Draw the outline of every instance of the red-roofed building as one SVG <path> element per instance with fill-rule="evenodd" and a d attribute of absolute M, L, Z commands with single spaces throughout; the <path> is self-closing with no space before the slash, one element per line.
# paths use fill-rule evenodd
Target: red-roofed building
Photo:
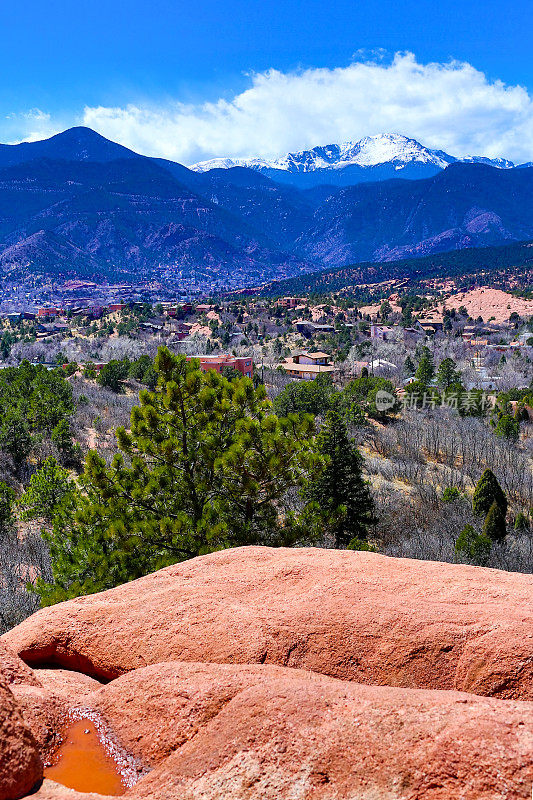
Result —
<path fill-rule="evenodd" d="M 253 360 L 249 357 L 236 357 L 228 355 L 219 355 L 215 356 L 207 355 L 201 355 L 197 356 L 188 356 L 186 360 L 190 361 L 193 357 L 199 359 L 200 363 L 200 370 L 205 371 L 212 369 L 221 374 L 225 367 L 233 368 L 242 373 L 244 376 L 252 378 L 253 374 Z"/>
<path fill-rule="evenodd" d="M 45 307 L 38 309 L 37 317 L 41 319 L 45 318 L 50 318 L 64 315 L 65 312 L 64 309 L 57 307 Z"/>

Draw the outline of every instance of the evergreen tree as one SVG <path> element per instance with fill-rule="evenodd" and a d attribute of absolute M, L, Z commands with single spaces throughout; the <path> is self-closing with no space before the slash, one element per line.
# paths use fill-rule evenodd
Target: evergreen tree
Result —
<path fill-rule="evenodd" d="M 43 463 L 40 469 L 32 475 L 28 486 L 18 501 L 18 505 L 21 510 L 20 516 L 22 520 L 35 519 L 42 519 L 51 522 L 66 496 L 75 492 L 75 483 L 70 480 L 68 471 L 59 465 L 53 457 L 49 457 Z"/>
<path fill-rule="evenodd" d="M 422 353 L 415 376 L 419 382 L 427 386 L 432 380 L 435 374 L 435 370 L 433 358 L 429 348 L 423 347 Z"/>
<path fill-rule="evenodd" d="M 274 408 L 277 415 L 285 417 L 292 413 L 306 413 L 314 415 L 325 414 L 337 402 L 339 394 L 332 382 L 330 375 L 324 373 L 319 375 L 312 381 L 290 382 L 274 400 Z"/>
<path fill-rule="evenodd" d="M 274 415 L 262 385 L 256 391 L 248 378 L 230 381 L 213 371 L 201 372 L 198 361 L 172 355 L 168 349 L 161 347 L 155 362 L 159 382 L 154 392 L 142 390 L 139 405 L 132 410 L 130 429 L 118 428 L 117 437 L 120 451 L 110 466 L 93 451 L 88 454 L 79 490 L 66 494 L 55 515 L 52 531 L 47 534 L 51 553 L 54 583 L 38 583 L 38 590 L 45 604 L 111 587 L 175 562 L 226 547 L 258 543 L 277 545 L 293 543 L 308 533 L 292 510 L 290 490 L 304 485 L 319 462 L 312 449 L 312 419 L 295 415 L 283 420 Z"/>
<path fill-rule="evenodd" d="M 467 524 L 462 531 L 456 541 L 455 546 L 455 551 L 457 556 L 466 558 L 476 564 L 483 565 L 487 562 L 491 549 L 491 539 L 487 537 L 484 533 L 480 535 L 475 530 L 472 525 Z"/>
<path fill-rule="evenodd" d="M 460 383 L 460 374 L 457 369 L 457 366 L 454 360 L 450 358 L 445 358 L 440 364 L 437 373 L 437 382 L 440 388 L 446 390 L 455 384 Z"/>
<path fill-rule="evenodd" d="M 390 304 L 386 299 L 381 304 L 379 313 L 381 320 L 386 321 L 389 316 L 392 312 L 392 308 Z"/>
<path fill-rule="evenodd" d="M 369 526 L 374 522 L 374 505 L 368 482 L 364 480 L 362 471 L 363 459 L 353 440 L 349 437 L 344 419 L 338 411 L 330 411 L 327 415 L 326 421 L 317 438 L 317 448 L 324 461 L 323 467 L 317 476 L 310 484 L 307 490 L 307 497 L 314 502 L 322 517 L 325 529 L 334 536 L 336 548 L 346 548 L 352 540 L 366 540 Z"/>
<path fill-rule="evenodd" d="M 495 429 L 495 434 L 500 437 L 508 439 L 512 441 L 517 441 L 520 433 L 520 423 L 513 416 L 504 413 L 500 415 L 498 422 Z"/>
<path fill-rule="evenodd" d="M 523 532 L 527 531 L 530 527 L 530 521 L 528 516 L 522 512 L 519 512 L 516 517 L 514 523 L 514 527 L 515 531 L 519 532 Z"/>
<path fill-rule="evenodd" d="M 123 391 L 123 383 L 128 376 L 131 364 L 127 358 L 120 361 L 114 359 L 104 365 L 98 374 L 97 379 L 97 383 L 102 387 L 107 388 L 116 393 Z"/>
<path fill-rule="evenodd" d="M 507 499 L 496 478 L 490 469 L 486 469 L 479 480 L 474 491 L 472 506 L 473 512 L 476 516 L 486 516 L 495 501 L 505 518 L 507 511 Z"/>
<path fill-rule="evenodd" d="M 497 502 L 494 500 L 487 514 L 483 528 L 483 536 L 492 541 L 502 541 L 506 535 L 506 529 L 505 516 Z"/>
<path fill-rule="evenodd" d="M 415 365 L 411 357 L 408 355 L 404 362 L 403 370 L 406 377 L 410 377 L 414 376 L 415 370 Z"/>

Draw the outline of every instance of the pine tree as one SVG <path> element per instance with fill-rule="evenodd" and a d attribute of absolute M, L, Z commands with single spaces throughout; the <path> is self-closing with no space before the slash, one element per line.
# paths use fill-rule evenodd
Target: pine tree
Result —
<path fill-rule="evenodd" d="M 130 429 L 117 429 L 119 452 L 110 466 L 93 451 L 88 454 L 79 486 L 65 497 L 55 513 L 52 531 L 48 533 L 54 579 L 52 584 L 39 583 L 38 590 L 45 604 L 111 587 L 173 563 L 222 548 L 248 544 L 292 544 L 306 532 L 291 506 L 290 490 L 305 485 L 319 460 L 313 455 L 312 418 L 293 415 L 286 419 L 275 417 L 262 385 L 255 390 L 251 380 L 243 377 L 230 381 L 213 371 L 201 372 L 198 361 L 172 355 L 167 348 L 160 348 L 155 364 L 159 382 L 154 391 L 142 390 L 139 405 L 132 409 Z"/>
<path fill-rule="evenodd" d="M 452 385 L 460 382 L 460 374 L 457 369 L 457 366 L 454 360 L 448 357 L 441 362 L 437 371 L 437 381 L 440 388 L 445 390 L 449 389 Z"/>
<path fill-rule="evenodd" d="M 353 539 L 366 540 L 369 526 L 374 522 L 374 505 L 369 486 L 362 473 L 363 459 L 358 449 L 348 434 L 344 419 L 338 411 L 330 411 L 327 415 L 326 421 L 317 438 L 317 450 L 324 460 L 324 466 L 307 491 L 308 498 L 315 502 L 323 519 L 324 528 L 333 535 L 336 548 L 346 548 Z"/>
<path fill-rule="evenodd" d="M 519 422 L 509 414 L 501 414 L 495 429 L 495 434 L 501 438 L 505 438 L 514 441 L 518 440 L 520 433 L 520 426 Z"/>
<path fill-rule="evenodd" d="M 492 541 L 502 541 L 506 535 L 506 528 L 505 517 L 496 501 L 494 501 L 491 506 L 487 514 L 483 528 L 483 536 Z"/>
<path fill-rule="evenodd" d="M 418 381 L 427 386 L 431 381 L 435 374 L 435 369 L 432 355 L 428 347 L 424 347 L 422 353 L 415 376 Z"/>
<path fill-rule="evenodd" d="M 415 365 L 413 361 L 408 354 L 404 362 L 403 370 L 406 377 L 412 377 L 415 372 Z"/>
<path fill-rule="evenodd" d="M 508 504 L 506 496 L 493 473 L 490 469 L 486 469 L 479 480 L 477 484 L 474 492 L 472 504 L 473 512 L 476 516 L 486 516 L 495 501 L 505 519 L 507 511 Z"/>

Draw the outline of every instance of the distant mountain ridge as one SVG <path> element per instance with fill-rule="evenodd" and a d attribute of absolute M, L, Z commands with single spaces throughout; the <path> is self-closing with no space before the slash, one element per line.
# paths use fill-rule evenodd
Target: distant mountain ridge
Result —
<path fill-rule="evenodd" d="M 96 161 L 104 163 L 113 160 L 125 158 L 138 158 L 137 154 L 125 147 L 107 139 L 91 129 L 82 126 L 69 129 L 44 140 L 14 144 L 0 144 L 0 169 L 12 166 L 36 159 L 43 158 L 72 161 Z"/>
<path fill-rule="evenodd" d="M 311 169 L 314 164 L 355 160 L 372 162 L 386 153 L 419 158 L 398 171 L 391 160 L 386 167 L 404 180 L 357 181 L 351 186 L 319 185 L 304 189 L 270 178 L 258 170 L 238 166 L 197 172 L 169 160 L 140 156 L 86 128 L 75 128 L 41 142 L 0 146 L 0 271 L 9 276 L 33 274 L 145 278 L 155 274 L 179 279 L 193 273 L 218 287 L 254 284 L 358 262 L 389 262 L 438 253 L 533 239 L 533 168 L 497 168 L 493 165 L 455 161 L 442 168 L 445 154 L 426 150 L 412 139 L 400 153 L 401 142 L 366 141 L 364 146 L 314 154 L 307 172 L 276 171 L 285 175 L 316 176 L 323 168 Z M 359 163 L 330 169 L 327 176 L 346 175 L 348 170 L 375 169 Z M 418 165 L 417 179 L 407 179 L 408 165 Z M 422 178 L 424 169 L 436 171 Z"/>
<path fill-rule="evenodd" d="M 327 295 L 331 293 L 354 289 L 363 281 L 375 282 L 408 279 L 410 287 L 416 287 L 419 281 L 446 276 L 456 279 L 459 285 L 487 284 L 487 273 L 506 275 L 518 269 L 530 276 L 533 272 L 533 240 L 489 247 L 471 248 L 385 263 L 381 262 L 365 262 L 333 268 L 287 279 L 275 281 L 263 287 L 260 295 L 274 297 L 289 295 Z"/>
<path fill-rule="evenodd" d="M 305 188 L 322 184 L 347 186 L 362 182 L 378 181 L 397 177 L 412 179 L 430 177 L 454 163 L 481 163 L 508 170 L 517 166 L 512 162 L 502 158 L 491 159 L 481 156 L 459 158 L 449 155 L 443 151 L 426 148 L 416 140 L 399 134 L 381 134 L 365 137 L 358 141 L 316 147 L 269 160 L 260 158 L 241 159 L 217 158 L 193 164 L 190 168 L 195 171 L 204 172 L 214 169 L 230 169 L 237 166 L 253 169 L 277 181 Z"/>

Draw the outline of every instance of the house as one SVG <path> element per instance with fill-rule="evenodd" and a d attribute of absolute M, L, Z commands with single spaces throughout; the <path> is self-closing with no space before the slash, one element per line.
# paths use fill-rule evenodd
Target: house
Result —
<path fill-rule="evenodd" d="M 94 305 L 87 308 L 87 317 L 94 320 L 99 319 L 106 313 L 108 307 L 101 305 Z"/>
<path fill-rule="evenodd" d="M 57 307 L 44 307 L 38 309 L 37 316 L 40 319 L 48 319 L 64 315 L 64 309 Z"/>
<path fill-rule="evenodd" d="M 301 304 L 306 302 L 302 298 L 294 297 L 284 297 L 276 300 L 274 305 L 284 308 L 288 309 L 292 309 Z"/>
<path fill-rule="evenodd" d="M 187 362 L 194 358 L 199 359 L 200 363 L 200 369 L 203 371 L 213 370 L 221 374 L 226 367 L 235 369 L 240 372 L 246 377 L 252 378 L 253 374 L 253 360 L 249 357 L 236 357 L 228 355 L 199 355 L 195 356 L 187 356 Z"/>
<path fill-rule="evenodd" d="M 302 334 L 305 338 L 310 338 L 317 333 L 333 333 L 335 329 L 333 325 L 327 324 L 322 324 L 314 323 L 308 320 L 297 320 L 294 324 L 298 333 Z"/>
<path fill-rule="evenodd" d="M 280 366 L 291 376 L 297 379 L 304 380 L 313 380 L 320 374 L 330 374 L 335 372 L 335 367 L 329 361 L 331 356 L 320 351 L 314 352 L 303 351 L 295 354 L 283 362 Z"/>
<path fill-rule="evenodd" d="M 418 320 L 419 325 L 428 333 L 432 334 L 437 332 L 441 332 L 443 329 L 444 322 L 442 317 L 429 317 Z"/>
<path fill-rule="evenodd" d="M 184 316 L 188 315 L 192 313 L 193 309 L 192 305 L 189 303 L 185 303 L 170 307 L 165 307 L 164 312 L 168 317 L 173 318 L 179 316 Z"/>
<path fill-rule="evenodd" d="M 368 362 L 368 367 L 369 371 L 373 373 L 376 371 L 383 373 L 389 373 L 396 372 L 398 369 L 397 365 L 392 362 L 383 359 L 374 359 Z"/>
<path fill-rule="evenodd" d="M 412 326 L 403 329 L 403 339 L 406 344 L 416 344 L 423 339 L 424 339 L 426 334 L 422 327 Z"/>
<path fill-rule="evenodd" d="M 63 334 L 67 333 L 70 329 L 70 325 L 63 323 L 39 323 L 37 327 L 36 336 L 39 340 L 45 338 L 59 334 Z"/>
<path fill-rule="evenodd" d="M 372 323 L 370 327 L 370 333 L 371 339 L 375 340 L 388 341 L 393 338 L 394 328 L 389 326 Z"/>
<path fill-rule="evenodd" d="M 181 320 L 178 320 L 170 318 L 168 321 L 169 328 L 178 339 L 180 341 L 186 338 L 189 334 L 192 327 L 191 323 L 186 323 Z"/>

